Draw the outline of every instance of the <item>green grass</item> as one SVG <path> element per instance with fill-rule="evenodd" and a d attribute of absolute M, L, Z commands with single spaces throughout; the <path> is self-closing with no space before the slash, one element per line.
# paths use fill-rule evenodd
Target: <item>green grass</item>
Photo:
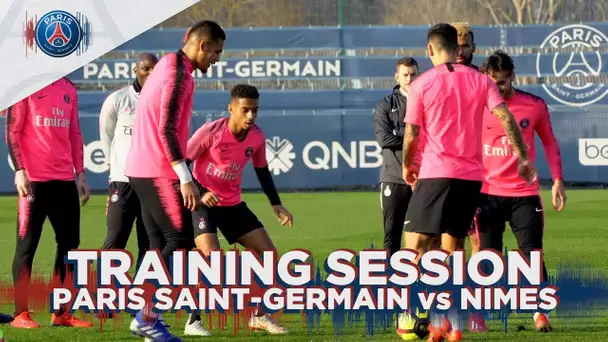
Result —
<path fill-rule="evenodd" d="M 245 200 L 266 224 L 271 235 L 280 251 L 298 248 L 311 250 L 316 260 L 322 260 L 332 251 L 339 248 L 361 249 L 382 244 L 381 215 L 377 193 L 295 193 L 282 195 L 285 205 L 295 214 L 295 228 L 281 228 L 273 217 L 265 196 L 257 194 L 245 194 Z M 590 264 L 605 274 L 608 269 L 605 246 L 608 192 L 600 190 L 570 190 L 567 210 L 559 214 L 550 209 L 546 210 L 545 260 L 550 269 L 556 269 L 564 261 Z M 604 312 L 600 318 L 568 319 L 553 319 L 555 332 L 551 334 L 541 334 L 532 331 L 532 321 L 530 315 L 514 317 L 509 320 L 509 332 L 505 334 L 499 322 L 489 322 L 490 332 L 486 334 L 475 334 L 465 333 L 465 340 L 488 341 L 569 341 L 608 340 L 608 320 Z M 49 328 L 50 316 L 47 312 L 36 312 L 33 317 L 44 326 L 40 329 L 28 331 L 13 329 L 7 325 L 3 327 L 8 341 L 95 341 L 99 340 L 126 341 L 142 340 L 130 336 L 128 331 L 129 318 L 106 322 L 102 334 L 99 328 L 99 321 L 95 320 L 96 329 Z M 235 336 L 231 327 L 222 332 L 214 321 L 214 335 L 210 340 L 246 340 L 254 338 L 259 341 L 331 341 L 335 340 L 358 341 L 368 340 L 363 323 L 346 328 L 344 337 L 335 337 L 329 316 L 324 315 L 320 327 L 309 338 L 299 315 L 283 316 L 284 325 L 292 332 L 287 336 L 274 337 L 263 333 L 255 334 L 242 330 Z M 11 266 L 15 243 L 16 200 L 11 197 L 0 197 L 0 223 L 4 232 L 2 239 L 4 248 L 0 248 L 0 274 L 5 282 L 10 281 Z M 95 196 L 82 212 L 81 248 L 99 248 L 105 236 L 105 196 Z M 35 260 L 34 271 L 47 274 L 51 271 L 55 252 L 54 233 L 47 222 Z M 377 331 L 373 340 L 388 341 L 397 340 L 393 328 L 385 332 Z M 184 317 L 167 317 L 174 333 L 183 331 Z M 513 234 L 507 233 L 505 242 L 507 248 L 515 248 Z M 550 207 L 549 193 L 543 192 L 545 207 Z M 129 244 L 129 250 L 137 250 L 134 234 Z M 517 332 L 518 325 L 525 325 L 529 331 Z M 12 312 L 13 307 L 6 307 L 4 312 Z M 223 247 L 228 247 L 223 240 Z"/>

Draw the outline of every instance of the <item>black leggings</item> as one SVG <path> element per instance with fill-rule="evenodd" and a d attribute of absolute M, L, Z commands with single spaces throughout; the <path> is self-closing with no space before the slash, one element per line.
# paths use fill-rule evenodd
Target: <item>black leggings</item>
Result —
<path fill-rule="evenodd" d="M 195 247 L 193 233 L 191 213 L 183 204 L 183 198 L 181 194 L 179 181 L 161 178 L 130 178 L 130 182 L 140 199 L 143 222 L 150 242 L 150 250 L 159 250 L 168 269 L 170 265 L 170 258 L 176 250 L 183 249 L 187 251 L 191 250 Z"/>
<path fill-rule="evenodd" d="M 132 231 L 133 225 L 135 222 L 138 246 L 137 267 L 140 264 L 146 251 L 150 248 L 150 244 L 141 213 L 141 206 L 140 201 L 133 187 L 128 182 L 112 182 L 109 186 L 109 191 L 107 201 L 107 209 L 106 213 L 107 227 L 107 234 L 102 249 L 125 249 Z"/>
<path fill-rule="evenodd" d="M 74 264 L 68 264 L 66 268 L 65 258 L 70 250 L 78 249 L 80 241 L 80 210 L 79 195 L 74 181 L 49 181 L 45 182 L 31 182 L 32 195 L 27 197 L 19 197 L 18 201 L 17 222 L 17 239 L 12 271 L 15 288 L 21 288 L 29 283 L 31 276 L 33 260 L 41 237 L 44 221 L 48 218 L 54 230 L 57 247 L 54 266 L 54 274 L 59 275 L 62 283 L 64 282 L 67 274 L 74 272 Z M 22 291 L 15 291 L 15 311 L 16 315 L 28 310 L 26 290 Z"/>

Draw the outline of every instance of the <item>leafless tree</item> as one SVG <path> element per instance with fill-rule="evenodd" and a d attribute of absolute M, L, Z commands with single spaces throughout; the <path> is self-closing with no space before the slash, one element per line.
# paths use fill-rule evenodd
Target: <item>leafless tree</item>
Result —
<path fill-rule="evenodd" d="M 492 20 L 492 24 L 552 24 L 560 22 L 585 21 L 601 21 L 606 20 L 608 12 L 608 2 L 604 1 L 574 0 L 475 0 L 479 5 L 483 6 Z"/>
<path fill-rule="evenodd" d="M 341 0 L 311 0 L 307 1 L 297 0 L 208 0 L 194 5 L 161 24 L 162 27 L 184 27 L 202 19 L 211 19 L 220 22 L 224 27 L 338 25 L 341 4 L 344 25 L 422 25 L 440 22 L 467 21 L 475 25 L 502 24 L 536 24 L 581 21 L 608 21 L 608 1 L 574 0 Z"/>
<path fill-rule="evenodd" d="M 224 27 L 287 26 L 294 26 L 305 25 L 302 15 L 303 12 L 301 2 L 290 0 L 207 0 L 198 3 L 192 6 L 162 23 L 162 27 L 183 27 L 188 26 L 197 21 L 207 19 L 216 21 Z"/>

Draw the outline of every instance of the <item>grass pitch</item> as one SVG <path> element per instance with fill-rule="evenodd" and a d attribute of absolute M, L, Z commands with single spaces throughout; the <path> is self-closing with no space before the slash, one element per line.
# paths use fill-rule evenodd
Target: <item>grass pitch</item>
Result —
<path fill-rule="evenodd" d="M 382 245 L 382 227 L 378 193 L 365 192 L 339 193 L 295 193 L 282 195 L 285 206 L 291 210 L 295 217 L 295 226 L 291 228 L 280 227 L 273 216 L 264 194 L 245 194 L 244 199 L 265 224 L 280 252 L 297 248 L 311 250 L 316 261 L 322 260 L 332 251 L 339 248 L 348 248 L 356 250 Z M 606 259 L 606 231 L 608 219 L 608 192 L 601 190 L 569 190 L 568 195 L 568 204 L 565 212 L 557 213 L 550 208 L 550 193 L 543 192 L 543 199 L 546 204 L 545 260 L 549 269 L 554 271 L 563 261 L 589 264 L 606 275 L 608 270 Z M 534 332 L 530 314 L 510 318 L 507 333 L 500 322 L 488 321 L 490 332 L 485 334 L 475 334 L 465 333 L 465 340 L 490 341 L 608 341 L 608 312 L 599 312 L 594 318 L 553 318 L 554 333 L 544 334 Z M 373 337 L 367 334 L 364 322 L 345 327 L 344 335 L 335 335 L 329 315 L 323 315 L 320 326 L 309 335 L 300 315 L 282 316 L 282 321 L 291 333 L 286 336 L 271 336 L 265 333 L 253 333 L 243 329 L 235 335 L 229 317 L 227 326 L 221 331 L 215 319 L 213 323 L 213 337 L 204 339 L 215 341 L 224 340 L 291 341 L 394 341 L 398 339 L 392 327 L 384 331 L 376 329 Z M 128 328 L 130 317 L 123 315 L 122 320 L 106 321 L 100 330 L 100 320 L 94 320 L 96 327 L 91 329 L 50 328 L 50 314 L 45 311 L 34 312 L 34 317 L 43 327 L 35 330 L 16 330 L 7 325 L 1 326 L 8 341 L 127 341 L 144 340 L 130 335 Z M 0 197 L 0 222 L 4 234 L 0 238 L 4 247 L 0 249 L 0 274 L 4 283 L 11 282 L 11 267 L 15 244 L 16 201 L 14 197 Z M 95 249 L 101 246 L 106 234 L 105 219 L 105 196 L 94 196 L 82 212 L 81 248 Z M 51 273 L 55 250 L 54 234 L 47 220 L 34 265 L 34 273 Z M 167 321 L 173 325 L 172 332 L 178 334 L 183 331 L 185 315 L 176 317 L 167 315 Z M 507 228 L 505 243 L 507 248 L 515 248 L 516 244 L 512 235 Z M 128 249 L 136 252 L 136 240 L 133 232 Z M 6 306 L 3 312 L 12 313 L 13 306 Z M 518 326 L 524 326 L 527 331 L 518 331 Z M 223 240 L 222 247 L 229 248 Z M 200 338 L 184 338 L 188 341 Z"/>

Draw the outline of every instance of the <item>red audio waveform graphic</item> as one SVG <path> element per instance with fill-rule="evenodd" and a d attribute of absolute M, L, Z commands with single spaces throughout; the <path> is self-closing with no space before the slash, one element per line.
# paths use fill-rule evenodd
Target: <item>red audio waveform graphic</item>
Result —
<path fill-rule="evenodd" d="M 29 277 L 29 282 L 26 276 L 22 276 L 18 284 L 0 282 L 0 306 L 8 307 L 15 303 L 27 303 L 28 309 L 39 312 L 50 312 L 50 300 L 54 289 L 63 288 L 72 291 L 72 298 L 75 298 L 79 288 L 75 288 L 73 279 L 68 276 L 62 285 L 58 275 L 50 277 L 37 274 Z M 203 315 L 207 322 L 207 326 L 211 331 L 215 328 L 225 331 L 231 319 L 233 332 L 235 335 L 246 328 L 250 316 L 255 312 L 256 308 L 246 304 L 244 310 L 237 312 L 232 311 L 234 310 L 203 312 Z M 110 319 L 107 313 L 74 313 L 78 316 L 92 322 L 98 327 L 100 333 L 104 332 L 104 325 L 107 329 L 109 319 L 111 330 L 117 331 L 126 329 L 125 324 L 125 319 L 132 319 L 131 314 L 124 312 L 116 314 Z M 88 272 L 89 282 L 86 287 L 93 296 L 98 288 L 108 288 L 108 286 L 97 286 L 98 275 L 96 270 L 92 270 Z M 144 290 L 143 298 L 147 303 L 152 302 L 157 286 L 147 283 L 139 288 Z M 252 296 L 262 296 L 262 289 L 255 285 L 250 290 L 250 295 L 244 297 L 247 303 Z M 185 311 L 175 311 L 176 324 L 184 324 L 187 318 Z M 170 297 L 174 303 L 184 286 L 174 287 Z M 302 313 L 303 328 L 307 327 L 305 313 Z M 281 312 L 272 315 L 280 321 Z M 191 292 L 195 295 L 199 288 L 192 288 Z M 215 289 L 219 291 L 221 287 L 214 286 Z M 110 287 L 115 290 L 119 288 L 115 286 Z M 230 307 L 235 303 L 231 300 Z"/>
<path fill-rule="evenodd" d="M 26 58 L 27 56 L 28 49 L 33 50 L 35 53 L 37 50 L 37 46 L 35 40 L 35 29 L 37 21 L 37 15 L 28 20 L 27 11 L 26 12 L 26 19 L 24 25 L 23 33 L 26 50 Z"/>

